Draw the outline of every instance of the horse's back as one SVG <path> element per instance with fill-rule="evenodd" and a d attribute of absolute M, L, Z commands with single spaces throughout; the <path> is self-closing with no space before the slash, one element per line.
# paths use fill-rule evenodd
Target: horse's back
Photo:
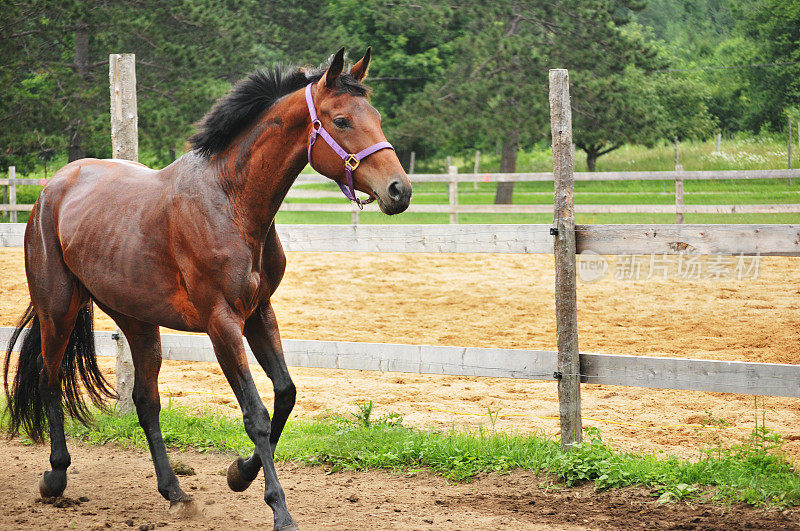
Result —
<path fill-rule="evenodd" d="M 169 212 L 172 201 L 172 183 L 159 172 L 137 163 L 120 160 L 82 159 L 71 163 L 59 170 L 44 188 L 31 215 L 25 237 L 26 260 L 40 265 L 55 258 L 62 262 L 87 289 L 110 307 L 116 308 L 118 300 L 127 295 L 117 289 L 119 285 L 130 283 L 160 291 L 167 289 L 151 277 L 156 264 L 169 268 L 164 262 L 168 255 Z"/>
<path fill-rule="evenodd" d="M 158 204 L 158 200 L 168 194 L 170 189 L 159 177 L 159 172 L 139 163 L 124 160 L 106 159 L 82 159 L 68 164 L 57 172 L 44 188 L 37 203 L 34 216 L 51 218 L 63 248 L 70 247 L 76 237 L 87 238 L 107 236 L 111 232 L 124 228 L 129 231 L 140 223 L 144 215 Z"/>

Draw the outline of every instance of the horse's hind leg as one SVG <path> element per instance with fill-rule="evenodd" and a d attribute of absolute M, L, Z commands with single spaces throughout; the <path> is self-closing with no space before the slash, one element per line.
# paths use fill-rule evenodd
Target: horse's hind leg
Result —
<path fill-rule="evenodd" d="M 67 480 L 66 472 L 71 463 L 71 458 L 67 448 L 64 430 L 64 420 L 62 404 L 60 367 L 77 315 L 77 311 L 70 315 L 66 315 L 60 322 L 54 321 L 46 325 L 43 321 L 41 326 L 43 366 L 39 379 L 39 390 L 44 404 L 49 426 L 51 449 L 50 459 L 51 471 L 46 471 L 40 481 L 39 490 L 42 497 L 53 497 L 61 495 L 66 488 Z"/>
<path fill-rule="evenodd" d="M 47 272 L 52 289 L 45 298 L 32 295 L 41 328 L 42 366 L 39 377 L 39 389 L 48 421 L 51 446 L 50 464 L 53 470 L 45 472 L 39 484 L 41 497 L 52 497 L 61 495 L 66 487 L 67 481 L 66 471 L 71 462 L 65 439 L 62 400 L 62 385 L 61 364 L 79 313 L 88 301 L 81 296 L 79 285 L 74 284 L 64 266 L 64 270 L 52 272 L 52 268 Z M 60 282 L 53 277 L 59 277 L 66 282 Z"/>
<path fill-rule="evenodd" d="M 265 479 L 265 501 L 274 512 L 274 529 L 297 528 L 286 506 L 284 492 L 278 480 L 274 465 L 270 440 L 271 425 L 268 413 L 261 400 L 249 370 L 242 336 L 243 322 L 229 310 L 220 310 L 214 315 L 209 324 L 208 333 L 212 341 L 217 359 L 243 411 L 244 425 L 248 435 L 254 443 L 256 452 L 263 466 Z"/>
<path fill-rule="evenodd" d="M 147 440 L 156 472 L 158 491 L 170 504 L 171 508 L 194 510 L 190 503 L 193 499 L 183 491 L 169 461 L 159 422 L 159 416 L 161 408 L 158 387 L 158 377 L 162 361 L 160 336 L 158 326 L 136 320 L 104 308 L 107 313 L 113 318 L 125 335 L 130 345 L 134 369 L 134 378 L 133 399 L 139 421 Z"/>
<path fill-rule="evenodd" d="M 274 408 L 270 436 L 270 444 L 273 457 L 282 431 L 295 404 L 296 388 L 289 373 L 284 357 L 276 318 L 270 303 L 265 303 L 245 322 L 244 333 L 257 360 L 273 383 L 274 393 Z M 262 465 L 258 453 L 254 453 L 249 459 L 238 458 L 228 469 L 228 484 L 233 491 L 244 491 L 255 478 Z"/>

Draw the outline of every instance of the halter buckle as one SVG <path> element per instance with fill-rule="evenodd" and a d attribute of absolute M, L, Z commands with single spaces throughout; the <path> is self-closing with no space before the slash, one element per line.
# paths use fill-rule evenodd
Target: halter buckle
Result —
<path fill-rule="evenodd" d="M 321 129 L 322 125 L 320 120 L 314 120 L 316 121 L 312 122 L 312 128 L 315 129 L 313 130 L 318 132 Z"/>
<path fill-rule="evenodd" d="M 359 165 L 361 161 L 357 159 L 354 154 L 349 154 L 347 158 L 345 160 L 345 165 L 349 167 L 350 171 L 354 171 Z"/>

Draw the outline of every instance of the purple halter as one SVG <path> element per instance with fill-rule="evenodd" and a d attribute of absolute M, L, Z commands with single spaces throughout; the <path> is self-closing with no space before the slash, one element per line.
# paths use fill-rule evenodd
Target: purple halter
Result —
<path fill-rule="evenodd" d="M 364 201 L 356 197 L 352 173 L 359 165 L 361 160 L 378 151 L 385 149 L 394 149 L 390 143 L 385 141 L 374 144 L 354 154 L 346 152 L 331 136 L 323 127 L 316 112 L 312 94 L 312 83 L 308 83 L 305 90 L 305 96 L 312 124 L 309 140 L 308 155 L 308 162 L 313 167 L 311 152 L 318 135 L 322 137 L 328 144 L 345 162 L 346 178 L 347 184 L 337 183 L 345 196 L 351 201 L 355 202 L 362 210 L 364 205 L 374 201 L 374 197 Z"/>

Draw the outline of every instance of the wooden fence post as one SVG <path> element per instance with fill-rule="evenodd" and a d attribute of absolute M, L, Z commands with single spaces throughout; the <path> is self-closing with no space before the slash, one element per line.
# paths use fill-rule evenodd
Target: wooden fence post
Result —
<path fill-rule="evenodd" d="M 684 182 L 683 178 L 676 174 L 675 181 L 675 194 L 676 216 L 676 224 L 684 224 L 684 215 L 683 211 L 684 203 Z M 681 172 L 683 168 L 681 164 L 675 164 L 675 172 Z"/>
<path fill-rule="evenodd" d="M 352 204 L 352 212 L 351 219 L 352 225 L 358 225 L 359 223 L 359 215 L 360 209 L 358 205 L 354 201 Z"/>
<path fill-rule="evenodd" d="M 18 221 L 17 212 L 15 208 L 17 204 L 17 192 L 16 185 L 14 181 L 16 177 L 16 171 L 15 166 L 10 166 L 8 170 L 8 175 L 9 183 L 8 187 L 9 193 L 9 205 L 11 206 L 11 210 L 9 212 L 9 221 L 12 223 L 16 223 Z"/>
<path fill-rule="evenodd" d="M 554 222 L 555 286 L 558 356 L 558 386 L 561 441 L 564 450 L 582 441 L 581 401 L 580 396 L 580 368 L 577 321 L 576 274 L 576 251 L 574 209 L 574 160 L 572 150 L 572 129 L 568 71 L 564 69 L 554 69 L 549 72 L 550 90 L 549 94 L 555 192 L 554 199 Z"/>
<path fill-rule="evenodd" d="M 414 174 L 415 162 L 415 153 L 413 150 L 411 153 L 410 159 L 409 170 L 408 174 Z"/>
<path fill-rule="evenodd" d="M 715 152 L 719 152 L 721 148 L 721 139 L 722 135 L 721 133 L 717 133 L 716 136 L 715 148 Z"/>
<path fill-rule="evenodd" d="M 788 117 L 788 133 L 787 156 L 787 168 L 792 170 L 792 118 L 790 114 Z M 788 179 L 788 184 L 791 185 L 791 176 Z M 799 128 L 799 136 L 800 134 L 800 124 L 798 124 Z M 800 146 L 800 137 L 798 140 Z M 800 151 L 798 154 L 800 159 Z"/>
<path fill-rule="evenodd" d="M 457 168 L 456 166 L 449 166 L 448 169 L 449 178 L 450 178 L 448 187 L 449 195 L 450 217 L 450 224 L 458 224 L 458 215 L 457 211 L 458 203 L 458 191 Z"/>
<path fill-rule="evenodd" d="M 478 172 L 479 174 L 479 170 L 480 154 L 481 154 L 480 150 L 476 150 L 475 156 L 474 171 L 473 173 L 477 176 Z M 477 178 L 473 183 L 473 189 L 476 190 L 478 189 L 478 183 Z"/>
<path fill-rule="evenodd" d="M 112 150 L 114 158 L 138 161 L 138 120 L 136 91 L 135 54 L 109 54 L 110 107 Z M 118 405 L 118 413 L 125 414 L 134 410 L 132 396 L 134 380 L 134 369 L 129 345 L 123 333 L 117 327 L 116 332 L 117 349 L 116 368 L 116 388 L 119 396 Z"/>

